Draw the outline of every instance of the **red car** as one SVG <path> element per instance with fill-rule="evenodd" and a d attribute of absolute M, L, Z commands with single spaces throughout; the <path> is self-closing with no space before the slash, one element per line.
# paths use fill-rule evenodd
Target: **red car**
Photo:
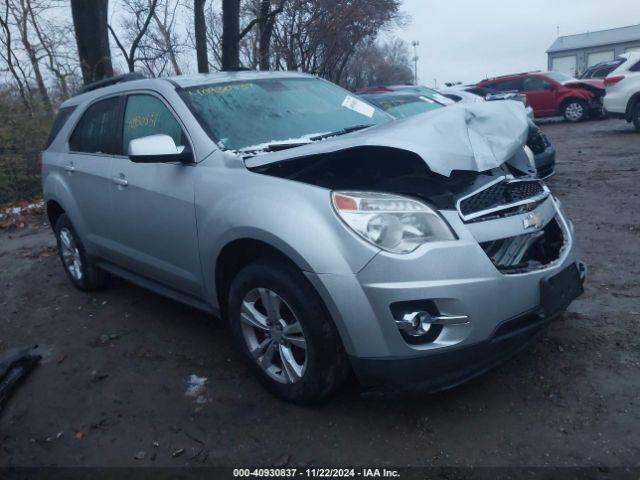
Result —
<path fill-rule="evenodd" d="M 603 113 L 603 107 L 602 100 L 605 94 L 604 81 L 599 79 L 578 80 L 560 72 L 531 72 L 498 77 L 481 81 L 476 86 L 489 88 L 502 92 L 518 92 L 526 95 L 529 105 L 533 108 L 535 117 L 546 117 L 562 115 L 568 122 L 578 122 L 590 117 L 600 117 Z"/>

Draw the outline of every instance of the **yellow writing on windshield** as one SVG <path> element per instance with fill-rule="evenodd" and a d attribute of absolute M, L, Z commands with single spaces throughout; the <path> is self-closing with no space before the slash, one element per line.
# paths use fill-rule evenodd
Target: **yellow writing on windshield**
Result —
<path fill-rule="evenodd" d="M 127 121 L 127 126 L 129 130 L 132 130 L 142 126 L 147 127 L 155 127 L 159 118 L 159 113 L 152 113 L 147 115 L 136 115 L 131 118 Z"/>
<path fill-rule="evenodd" d="M 201 88 L 188 92 L 192 95 L 206 96 L 213 94 L 221 94 L 228 93 L 233 91 L 244 90 L 250 89 L 254 87 L 254 83 L 232 83 L 234 84 L 220 85 L 215 85 Z"/>

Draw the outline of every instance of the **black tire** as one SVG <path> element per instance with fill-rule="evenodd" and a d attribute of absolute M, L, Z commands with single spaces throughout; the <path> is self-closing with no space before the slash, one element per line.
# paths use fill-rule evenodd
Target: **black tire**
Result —
<path fill-rule="evenodd" d="M 586 119 L 588 115 L 588 108 L 586 102 L 578 99 L 569 99 L 563 106 L 562 113 L 566 121 L 571 123 L 575 123 L 580 122 Z"/>
<path fill-rule="evenodd" d="M 640 101 L 637 101 L 635 105 L 632 110 L 632 120 L 635 127 L 636 131 L 640 132 Z"/>
<path fill-rule="evenodd" d="M 57 221 L 54 230 L 58 246 L 58 251 L 64 270 L 72 284 L 78 289 L 82 291 L 92 291 L 100 289 L 104 287 L 108 280 L 108 274 L 95 266 L 88 257 L 85 249 L 75 229 L 66 214 L 62 214 Z M 65 260 L 64 256 L 63 235 L 71 234 L 71 236 L 75 247 L 79 255 L 79 264 L 77 269 L 80 273 L 79 276 L 72 273 Z"/>
<path fill-rule="evenodd" d="M 266 259 L 257 261 L 247 266 L 238 273 L 231 284 L 228 302 L 228 316 L 233 334 L 245 358 L 261 383 L 274 395 L 284 400 L 300 404 L 308 404 L 320 401 L 336 390 L 345 380 L 349 371 L 348 361 L 338 333 L 327 313 L 319 296 L 300 271 L 284 263 Z M 282 383 L 274 379 L 261 367 L 250 352 L 248 343 L 244 335 L 240 316 L 243 301 L 253 290 L 265 288 L 279 295 L 301 325 L 306 343 L 306 367 L 301 377 L 293 383 Z M 274 358 L 283 360 L 278 351 Z"/>

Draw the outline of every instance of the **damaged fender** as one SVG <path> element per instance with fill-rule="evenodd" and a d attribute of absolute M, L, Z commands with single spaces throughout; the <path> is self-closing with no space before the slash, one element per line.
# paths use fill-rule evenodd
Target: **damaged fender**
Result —
<path fill-rule="evenodd" d="M 457 104 L 450 107 L 385 124 L 347 135 L 320 141 L 294 149 L 260 155 L 244 160 L 247 168 L 255 168 L 270 164 L 303 159 L 304 157 L 358 147 L 375 146 L 388 147 L 411 152 L 419 156 L 431 171 L 447 177 L 455 170 L 482 172 L 498 167 L 516 155 L 526 142 L 529 128 L 524 106 L 519 102 L 489 102 L 470 104 Z"/>

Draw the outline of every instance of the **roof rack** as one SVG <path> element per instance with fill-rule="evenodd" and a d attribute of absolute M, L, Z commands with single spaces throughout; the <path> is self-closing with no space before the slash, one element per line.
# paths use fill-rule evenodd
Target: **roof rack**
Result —
<path fill-rule="evenodd" d="M 487 80 L 493 80 L 501 78 L 511 77 L 515 76 L 522 75 L 537 73 L 542 73 L 542 70 L 536 70 L 532 71 L 528 71 L 524 72 L 516 73 L 501 75 L 495 77 L 487 78 Z"/>
<path fill-rule="evenodd" d="M 108 78 L 94 82 L 88 84 L 81 88 L 80 93 L 84 93 L 96 90 L 105 87 L 125 82 L 143 79 L 147 78 L 143 75 L 138 73 L 128 73 L 126 74 L 120 75 Z"/>

